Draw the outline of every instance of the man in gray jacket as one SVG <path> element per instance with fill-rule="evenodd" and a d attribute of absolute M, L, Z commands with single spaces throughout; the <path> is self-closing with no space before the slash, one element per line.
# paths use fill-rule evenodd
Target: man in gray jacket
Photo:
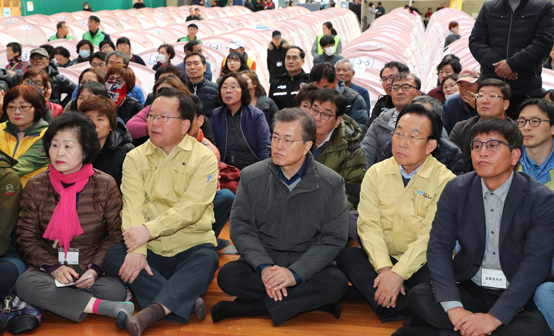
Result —
<path fill-rule="evenodd" d="M 231 213 L 230 224 L 231 239 L 241 255 L 241 259 L 229 263 L 222 267 L 218 275 L 218 284 L 225 293 L 238 297 L 235 301 L 221 301 L 212 307 L 212 318 L 214 322 L 233 317 L 269 315 L 276 326 L 301 313 L 317 309 L 332 313 L 337 319 L 341 315 L 339 301 L 347 292 L 348 282 L 344 274 L 332 264 L 338 253 L 347 244 L 349 207 L 345 196 L 344 181 L 340 175 L 314 160 L 310 151 L 315 137 L 316 127 L 314 119 L 299 108 L 283 109 L 276 113 L 272 141 L 272 157 L 252 165 L 243 170 Z"/>
<path fill-rule="evenodd" d="M 394 77 L 391 92 L 392 101 L 395 107 L 382 113 L 374 120 L 366 133 L 361 145 L 363 151 L 366 158 L 366 169 L 368 169 L 375 163 L 385 144 L 393 138 L 391 132 L 394 131 L 397 117 L 402 110 L 411 103 L 414 98 L 421 95 L 421 80 L 416 76 L 407 72 L 401 72 Z"/>

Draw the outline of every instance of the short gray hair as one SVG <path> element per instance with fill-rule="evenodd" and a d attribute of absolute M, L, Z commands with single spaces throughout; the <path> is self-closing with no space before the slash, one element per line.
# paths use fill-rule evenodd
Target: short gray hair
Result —
<path fill-rule="evenodd" d="M 342 59 L 341 59 L 335 63 L 335 68 L 340 64 L 346 62 L 348 62 L 349 67 L 352 72 L 354 71 L 354 65 L 352 61 L 348 59 L 344 58 Z"/>
<path fill-rule="evenodd" d="M 127 66 L 129 66 L 130 59 L 129 59 L 128 55 L 124 53 L 121 51 L 112 51 L 106 55 L 106 63 L 108 63 L 110 58 L 115 55 L 117 57 L 123 58 L 124 64 Z"/>
<path fill-rule="evenodd" d="M 298 121 L 301 125 L 302 129 L 302 138 L 304 143 L 315 140 L 316 130 L 316 126 L 314 118 L 306 113 L 305 111 L 297 107 L 293 108 L 286 108 L 279 111 L 275 114 L 272 128 L 273 130 L 278 122 L 286 123 Z"/>
<path fill-rule="evenodd" d="M 426 103 L 431 105 L 432 107 L 432 112 L 436 113 L 439 117 L 442 117 L 443 110 L 443 106 L 441 102 L 436 99 L 430 96 L 426 95 L 416 96 L 412 101 L 412 103 Z"/>

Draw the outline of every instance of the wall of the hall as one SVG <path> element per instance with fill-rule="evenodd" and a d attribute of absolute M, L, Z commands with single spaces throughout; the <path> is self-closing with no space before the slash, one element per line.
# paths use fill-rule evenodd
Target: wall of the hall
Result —
<path fill-rule="evenodd" d="M 429 7 L 435 12 L 437 7 L 439 7 L 441 2 L 445 2 L 448 8 L 451 5 L 449 0 L 420 1 L 413 1 L 413 6 L 419 10 L 423 16 Z M 486 0 L 465 0 L 462 6 L 462 10 L 471 16 L 475 13 L 479 13 L 479 12 L 485 1 Z M 396 8 L 400 7 L 404 7 L 409 1 L 393 1 L 381 0 L 381 1 L 387 12 Z M 366 0 L 366 3 L 372 2 L 376 5 L 379 0 Z"/>
<path fill-rule="evenodd" d="M 33 4 L 33 11 L 27 11 L 27 4 L 29 1 L 25 0 L 21 0 L 21 8 L 22 16 L 37 14 L 52 15 L 61 12 L 73 12 L 82 10 L 84 2 L 89 3 L 93 11 L 122 9 L 131 9 L 133 4 L 133 0 L 55 0 L 30 0 Z M 154 7 L 166 6 L 166 0 L 144 0 L 144 3 L 149 7 L 156 8 Z"/>

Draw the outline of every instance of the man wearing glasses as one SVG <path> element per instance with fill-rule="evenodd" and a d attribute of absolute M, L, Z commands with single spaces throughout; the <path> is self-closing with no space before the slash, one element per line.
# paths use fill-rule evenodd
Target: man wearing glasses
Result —
<path fill-rule="evenodd" d="M 385 144 L 391 140 L 391 134 L 394 130 L 399 113 L 407 106 L 411 103 L 414 98 L 422 94 L 420 90 L 421 86 L 421 80 L 416 76 L 407 72 L 401 72 L 394 76 L 391 87 L 391 96 L 394 107 L 379 115 L 379 117 L 372 122 L 370 127 L 366 133 L 361 145 L 366 159 L 366 168 L 369 169 L 377 160 L 378 156 L 382 151 Z"/>
<path fill-rule="evenodd" d="M 505 113 L 509 106 L 509 100 L 511 96 L 511 92 L 509 84 L 501 80 L 491 78 L 479 81 L 478 84 L 476 99 L 476 107 L 478 115 L 466 120 L 456 123 L 449 136 L 450 141 L 451 141 L 462 150 L 464 156 L 465 168 L 465 173 L 473 170 L 471 158 L 471 152 L 469 147 L 470 139 L 467 137 L 471 129 L 478 121 L 494 118 L 505 119 L 513 122 L 513 120 L 506 116 Z"/>
<path fill-rule="evenodd" d="M 301 313 L 314 310 L 324 310 L 339 318 L 341 313 L 339 300 L 347 293 L 348 283 L 344 274 L 333 265 L 333 261 L 347 242 L 348 220 L 348 204 L 344 191 L 344 181 L 337 173 L 315 161 L 310 151 L 316 134 L 316 124 L 313 118 L 299 108 L 279 110 L 275 115 L 271 146 L 272 157 L 243 169 L 231 213 L 230 224 L 231 239 L 241 255 L 241 259 L 225 264 L 218 273 L 218 285 L 225 293 L 238 297 L 233 301 L 221 301 L 212 307 L 212 318 L 215 323 L 225 318 L 269 315 L 276 326 Z"/>
<path fill-rule="evenodd" d="M 278 76 L 270 82 L 269 97 L 275 102 L 279 109 L 289 108 L 294 106 L 294 99 L 303 84 L 309 82 L 309 74 L 305 72 L 302 68 L 305 62 L 305 52 L 299 46 L 291 46 L 287 52 L 285 58 L 285 63 L 286 73 Z"/>
<path fill-rule="evenodd" d="M 182 92 L 172 88 L 163 88 L 158 93 L 147 116 L 148 141 L 127 154 L 123 167 L 121 190 L 124 201 L 121 214 L 124 243 L 113 246 L 107 253 L 104 267 L 109 274 L 120 277 L 133 291 L 142 310 L 127 321 L 127 328 L 132 336 L 140 336 L 144 330 L 161 320 L 186 323 L 194 312 L 201 321 L 206 317 L 206 307 L 203 297 L 219 264 L 219 259 L 215 247 L 217 243 L 212 226 L 214 215 L 212 202 L 216 193 L 218 176 L 218 162 L 212 151 L 187 134 L 194 120 L 195 108 L 193 100 Z"/>
<path fill-rule="evenodd" d="M 38 70 L 43 70 L 47 71 L 49 77 L 52 85 L 52 92 L 49 101 L 64 106 L 71 100 L 71 95 L 77 85 L 74 83 L 65 76 L 60 74 L 56 68 L 49 64 L 49 56 L 47 51 L 43 48 L 36 48 L 30 51 L 30 68 L 34 68 Z M 12 76 L 12 85 L 14 86 L 19 84 L 24 73 L 19 71 L 16 75 Z M 61 97 L 63 93 L 68 94 L 62 102 Z"/>
<path fill-rule="evenodd" d="M 392 101 L 391 90 L 392 83 L 395 75 L 401 72 L 409 72 L 408 66 L 400 62 L 387 62 L 384 67 L 380 72 L 380 78 L 385 95 L 380 96 L 373 109 L 370 116 L 369 125 L 383 112 L 390 109 L 395 107 Z"/>
<path fill-rule="evenodd" d="M 476 171 L 459 176 L 447 184 L 440 198 L 431 231 L 427 251 L 427 263 L 431 276 L 431 282 L 415 286 L 408 295 L 407 306 L 410 313 L 426 324 L 421 326 L 399 329 L 393 336 L 412 335 L 510 335 L 552 335 L 545 319 L 532 300 L 535 290 L 550 274 L 552 258 L 554 253 L 554 193 L 530 175 L 514 172 L 520 158 L 523 137 L 515 122 L 494 118 L 477 122 L 469 133 L 471 157 Z"/>
<path fill-rule="evenodd" d="M 320 89 L 315 96 L 309 109 L 309 113 L 314 119 L 316 123 L 316 133 L 315 140 L 310 151 L 316 160 L 339 174 L 345 179 L 345 189 L 351 212 L 349 228 L 356 230 L 356 223 L 358 216 L 356 210 L 359 202 L 360 192 L 360 187 L 366 171 L 365 166 L 365 158 L 360 146 L 363 134 L 361 129 L 355 121 L 346 114 L 346 99 L 335 90 L 329 89 Z"/>
<path fill-rule="evenodd" d="M 392 147 L 393 157 L 372 166 L 367 172 L 362 184 L 357 227 L 363 249 L 352 247 L 345 248 L 337 258 L 337 265 L 346 275 L 355 288 L 349 291 L 349 298 L 354 298 L 354 293 L 359 292 L 370 305 L 382 322 L 396 321 L 406 318 L 406 295 L 411 288 L 421 283 L 429 282 L 429 271 L 426 265 L 426 252 L 429 233 L 440 195 L 447 182 L 453 179 L 455 175 L 431 155 L 435 150 L 442 133 L 442 121 L 438 115 L 419 104 L 409 104 L 400 114 L 392 138 Z"/>

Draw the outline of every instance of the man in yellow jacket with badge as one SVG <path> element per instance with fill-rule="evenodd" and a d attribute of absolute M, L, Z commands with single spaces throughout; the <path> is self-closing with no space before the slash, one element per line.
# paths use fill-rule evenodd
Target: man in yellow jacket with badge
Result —
<path fill-rule="evenodd" d="M 438 115 L 417 104 L 410 104 L 400 113 L 392 139 L 393 157 L 372 166 L 365 175 L 362 185 L 359 205 L 358 232 L 363 248 L 350 247 L 343 250 L 337 258 L 337 265 L 345 274 L 354 287 L 349 290 L 349 295 L 360 295 L 367 300 L 382 322 L 394 321 L 406 318 L 405 301 L 407 292 L 417 284 L 430 281 L 430 274 L 426 264 L 426 251 L 432 222 L 435 216 L 438 200 L 444 187 L 455 175 L 431 155 L 435 151 L 442 132 L 442 123 Z"/>

